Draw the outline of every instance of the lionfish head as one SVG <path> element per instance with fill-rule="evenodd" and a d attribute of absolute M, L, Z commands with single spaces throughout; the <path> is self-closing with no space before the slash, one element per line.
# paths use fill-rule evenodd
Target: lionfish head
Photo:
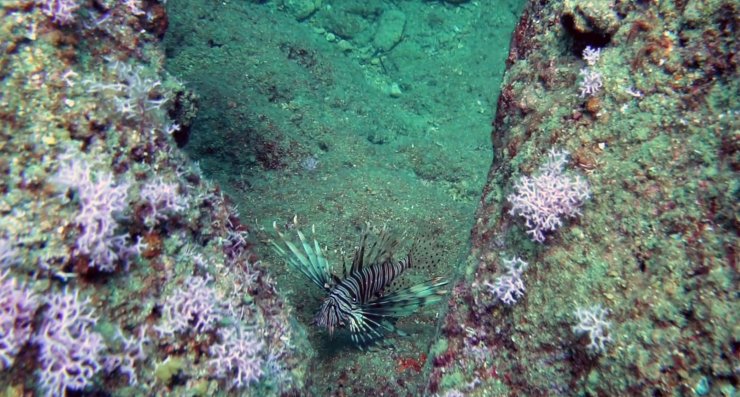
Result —
<path fill-rule="evenodd" d="M 335 296 L 329 296 L 324 300 L 317 313 L 314 319 L 315 324 L 319 327 L 326 328 L 330 336 L 333 335 L 335 328 L 344 327 L 348 319 L 349 308 L 344 308 Z"/>

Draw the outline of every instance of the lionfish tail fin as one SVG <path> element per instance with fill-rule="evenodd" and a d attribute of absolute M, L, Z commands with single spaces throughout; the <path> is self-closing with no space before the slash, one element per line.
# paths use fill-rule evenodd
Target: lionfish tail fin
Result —
<path fill-rule="evenodd" d="M 444 258 L 443 251 L 440 246 L 436 243 L 434 237 L 423 235 L 417 237 L 414 241 L 408 255 L 409 267 L 419 269 L 426 269 L 432 271 L 439 270 L 439 266 L 443 261 Z"/>
<path fill-rule="evenodd" d="M 278 255 L 282 257 L 293 270 L 297 270 L 322 289 L 328 289 L 331 283 L 332 277 L 329 264 L 322 251 L 316 239 L 313 239 L 313 247 L 308 241 L 301 231 L 296 229 L 301 244 L 296 245 L 279 230 L 274 221 L 273 225 L 278 238 L 270 241 L 273 249 Z"/>
<path fill-rule="evenodd" d="M 409 315 L 426 306 L 433 304 L 438 303 L 448 291 L 442 288 L 449 282 L 441 278 L 435 278 L 428 281 L 395 291 L 387 295 L 381 297 L 366 304 L 364 309 L 366 313 L 373 316 L 386 317 L 401 317 Z"/>

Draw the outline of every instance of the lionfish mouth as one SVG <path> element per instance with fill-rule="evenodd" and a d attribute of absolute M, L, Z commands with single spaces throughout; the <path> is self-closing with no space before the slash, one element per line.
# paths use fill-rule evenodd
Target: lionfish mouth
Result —
<path fill-rule="evenodd" d="M 409 315 L 423 307 L 440 301 L 447 291 L 442 288 L 449 282 L 440 278 L 433 278 L 425 282 L 408 287 L 393 290 L 390 285 L 408 268 L 437 266 L 443 257 L 433 249 L 437 247 L 428 241 L 416 239 L 408 255 L 401 259 L 394 259 L 393 254 L 400 242 L 384 230 L 374 239 L 370 239 L 367 231 L 363 234 L 349 269 L 345 266 L 341 278 L 331 273 L 329 263 L 316 239 L 311 244 L 300 230 L 296 230 L 300 243 L 294 243 L 278 230 L 274 223 L 279 240 L 271 242 L 275 252 L 283 258 L 292 269 L 300 272 L 327 294 L 312 322 L 318 327 L 326 329 L 332 337 L 336 328 L 348 328 L 353 341 L 360 346 L 376 342 L 382 339 L 384 330 L 404 334 L 387 320 Z"/>
<path fill-rule="evenodd" d="M 324 303 L 314 317 L 313 322 L 317 327 L 322 328 L 326 328 L 330 334 L 333 334 L 334 329 L 333 325 L 326 321 L 327 317 L 324 313 L 326 311 Z"/>

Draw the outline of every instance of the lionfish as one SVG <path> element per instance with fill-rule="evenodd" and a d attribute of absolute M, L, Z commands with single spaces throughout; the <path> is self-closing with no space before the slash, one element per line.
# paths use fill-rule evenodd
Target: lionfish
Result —
<path fill-rule="evenodd" d="M 413 313 L 424 306 L 438 302 L 447 291 L 441 289 L 449 282 L 438 276 L 425 282 L 389 292 L 392 283 L 407 269 L 425 267 L 437 264 L 441 257 L 428 241 L 417 239 L 405 257 L 397 260 L 392 257 L 400 242 L 384 230 L 371 242 L 368 229 L 363 232 L 359 246 L 354 253 L 350 269 L 343 263 L 343 274 L 341 278 L 331 273 L 330 265 L 315 238 L 312 246 L 300 230 L 296 231 L 301 244 L 294 244 L 273 224 L 281 242 L 271 241 L 273 248 L 288 264 L 291 268 L 298 271 L 323 290 L 326 295 L 312 322 L 319 327 L 326 329 L 331 337 L 338 328 L 348 329 L 353 342 L 360 347 L 382 340 L 384 330 L 404 335 L 390 321 Z"/>

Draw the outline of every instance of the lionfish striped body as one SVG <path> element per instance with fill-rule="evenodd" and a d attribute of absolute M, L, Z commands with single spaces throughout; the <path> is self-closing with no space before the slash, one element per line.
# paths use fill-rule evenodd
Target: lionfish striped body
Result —
<path fill-rule="evenodd" d="M 367 232 L 363 234 L 360 245 L 355 253 L 350 270 L 345 267 L 342 279 L 330 273 L 329 264 L 315 239 L 312 247 L 301 232 L 296 231 L 301 242 L 300 247 L 291 242 L 275 228 L 283 244 L 272 242 L 274 250 L 285 259 L 290 267 L 302 273 L 327 293 L 314 319 L 316 325 L 327 330 L 332 336 L 336 328 L 346 328 L 350 331 L 352 340 L 359 345 L 369 344 L 382 338 L 382 330 L 400 332 L 388 320 L 408 315 L 429 304 L 438 302 L 446 292 L 441 288 L 448 283 L 440 278 L 435 278 L 423 283 L 389 293 L 384 295 L 385 290 L 407 269 L 437 260 L 437 256 L 429 255 L 429 251 L 421 248 L 417 242 L 406 257 L 400 260 L 394 260 L 392 255 L 399 242 L 383 231 L 375 242 L 369 244 Z"/>

